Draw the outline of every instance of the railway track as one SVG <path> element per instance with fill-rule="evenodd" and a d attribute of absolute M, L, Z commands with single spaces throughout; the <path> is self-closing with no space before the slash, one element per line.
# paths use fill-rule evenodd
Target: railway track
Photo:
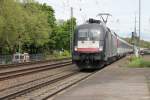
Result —
<path fill-rule="evenodd" d="M 51 72 L 46 76 L 40 77 L 39 78 L 28 81 L 18 84 L 13 85 L 6 88 L 0 89 L 0 100 L 12 100 L 10 99 L 17 100 L 46 100 L 56 95 L 62 91 L 67 89 L 68 88 L 92 75 L 97 72 L 92 72 L 88 73 L 80 72 L 79 70 L 75 69 L 68 69 L 72 67 L 72 68 L 76 68 L 77 67 L 68 61 L 64 61 L 65 63 L 66 64 L 62 63 L 62 62 L 58 64 L 59 67 L 57 68 L 57 64 L 55 62 L 55 64 L 53 63 L 51 67 L 46 69 L 47 68 L 43 69 L 39 69 L 39 71 L 44 71 L 44 72 L 49 69 L 50 69 Z M 32 74 L 38 72 L 38 71 L 32 70 L 30 68 L 31 74 Z M 19 76 L 19 74 L 23 75 L 23 73 L 27 74 L 26 73 L 25 70 L 22 74 L 22 72 L 18 74 Z M 60 67 L 63 64 L 64 64 L 64 67 Z M 68 67 L 68 68 L 66 67 L 67 65 Z M 41 76 L 40 73 L 39 76 Z M 15 74 L 14 76 L 16 77 Z M 43 66 L 42 68 L 44 68 Z M 33 71 L 33 73 L 31 72 Z M 28 71 L 27 73 L 29 73 Z M 21 76 L 23 77 L 25 76 Z M 27 77 L 26 79 L 28 79 Z M 45 73 L 44 74 L 45 76 Z"/>
<path fill-rule="evenodd" d="M 42 100 L 50 97 L 63 90 L 84 79 L 93 74 L 94 73 L 82 73 L 77 70 L 71 71 L 67 71 L 67 70 L 62 72 L 52 76 L 52 75 L 46 77 L 33 81 L 23 84 L 6 89 L 0 91 L 0 100 L 6 100 L 15 99 L 20 100 L 24 99 L 29 100 L 33 99 L 38 100 Z M 40 94 L 44 94 L 44 96 L 42 95 Z M 52 88 L 47 88 L 50 87 Z"/>
<path fill-rule="evenodd" d="M 46 100 L 53 97 L 54 96 L 63 91 L 64 91 L 70 87 L 82 81 L 90 76 L 94 74 L 95 73 L 79 73 L 75 74 L 66 78 L 62 80 L 58 80 L 58 81 L 54 83 L 41 88 L 37 90 L 31 92 L 20 97 L 16 98 L 16 100 L 23 99 L 25 99 L 30 100 L 28 99 L 37 100 Z"/>
<path fill-rule="evenodd" d="M 53 62 L 45 62 L 44 64 L 44 62 L 36 64 L 26 65 L 22 66 L 4 67 L 2 68 L 1 66 L 0 71 L 0 81 L 3 81 L 4 80 L 13 78 L 18 77 L 24 75 L 31 74 L 46 70 L 58 68 L 63 67 L 69 65 L 73 64 L 72 63 L 70 59 L 62 59 L 64 60 L 60 60 Z"/>
<path fill-rule="evenodd" d="M 22 63 L 12 64 L 8 64 L 0 65 L 0 69 L 6 69 L 12 67 L 10 68 L 14 67 L 17 68 L 15 67 L 26 66 L 38 64 L 44 63 L 55 62 L 65 60 L 72 59 L 70 58 L 63 58 L 61 59 L 53 59 L 49 60 L 37 61 L 28 62 Z"/>
<path fill-rule="evenodd" d="M 59 79 L 64 78 L 77 72 L 65 72 L 63 73 L 62 73 L 52 76 L 51 75 L 46 77 L 41 78 L 30 82 L 24 83 L 26 84 L 21 84 L 17 86 L 14 86 L 10 88 L 2 90 L 0 93 L 0 100 L 9 100 L 19 96 L 30 92 L 40 88 L 44 86 L 52 83 L 58 80 Z"/>

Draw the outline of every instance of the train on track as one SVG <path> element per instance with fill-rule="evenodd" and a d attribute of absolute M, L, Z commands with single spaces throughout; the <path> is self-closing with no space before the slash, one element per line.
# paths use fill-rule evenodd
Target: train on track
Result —
<path fill-rule="evenodd" d="M 109 29 L 104 22 L 100 21 L 102 20 L 89 19 L 89 20 L 87 23 L 80 25 L 76 28 L 74 33 L 73 35 L 72 54 L 72 61 L 81 69 L 98 69 L 102 67 L 103 65 L 108 63 L 114 61 L 119 58 L 126 55 L 127 54 L 133 52 L 133 46 L 122 39 L 114 32 Z"/>

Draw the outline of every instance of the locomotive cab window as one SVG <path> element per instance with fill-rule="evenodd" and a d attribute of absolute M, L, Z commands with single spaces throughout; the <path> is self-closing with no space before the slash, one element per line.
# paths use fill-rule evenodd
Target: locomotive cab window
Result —
<path fill-rule="evenodd" d="M 99 40 L 100 36 L 100 31 L 98 30 L 90 30 L 89 33 L 90 40 Z"/>
<path fill-rule="evenodd" d="M 78 38 L 82 40 L 86 40 L 88 36 L 88 29 L 80 29 L 78 32 Z"/>
<path fill-rule="evenodd" d="M 79 40 L 89 40 L 87 39 L 92 40 L 96 40 L 94 41 L 99 40 L 100 36 L 100 30 L 93 29 L 87 30 L 89 29 L 80 29 L 78 32 L 78 36 Z"/>

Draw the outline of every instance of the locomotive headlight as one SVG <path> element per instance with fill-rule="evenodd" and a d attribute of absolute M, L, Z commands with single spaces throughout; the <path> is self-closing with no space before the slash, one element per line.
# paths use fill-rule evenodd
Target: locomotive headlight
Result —
<path fill-rule="evenodd" d="M 100 46 L 99 49 L 99 51 L 102 51 L 103 50 L 103 46 Z"/>
<path fill-rule="evenodd" d="M 77 46 L 75 46 L 74 50 L 77 51 Z"/>

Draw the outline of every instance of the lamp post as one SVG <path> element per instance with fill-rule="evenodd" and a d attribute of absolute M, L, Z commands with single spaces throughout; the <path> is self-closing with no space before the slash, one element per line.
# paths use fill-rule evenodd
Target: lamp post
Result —
<path fill-rule="evenodd" d="M 139 0 L 139 38 L 138 43 L 139 41 L 138 45 L 139 43 L 139 54 L 140 52 L 140 44 L 141 32 L 141 0 Z"/>
<path fill-rule="evenodd" d="M 71 9 L 70 15 L 71 13 L 70 20 L 71 21 L 70 24 L 71 24 L 70 27 L 70 53 L 72 53 L 72 49 L 73 37 L 73 7 L 69 8 Z"/>

